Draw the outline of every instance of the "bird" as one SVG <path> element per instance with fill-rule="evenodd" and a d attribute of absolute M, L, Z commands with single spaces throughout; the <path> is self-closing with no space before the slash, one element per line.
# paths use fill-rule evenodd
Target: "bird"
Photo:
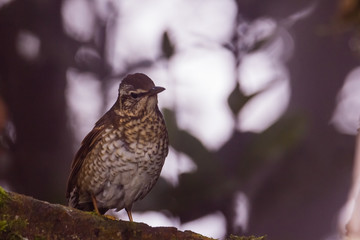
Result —
<path fill-rule="evenodd" d="M 94 127 L 85 137 L 73 160 L 67 184 L 66 196 L 69 206 L 75 208 L 86 211 L 94 211 L 100 215 L 111 209 L 118 211 L 125 208 L 130 222 L 133 222 L 131 210 L 134 202 L 144 198 L 154 186 L 158 179 L 168 153 L 169 143 L 168 134 L 164 119 L 158 107 L 158 94 L 166 89 L 155 85 L 154 82 L 146 75 L 142 73 L 128 74 L 120 83 L 117 98 L 113 106 L 96 122 Z"/>

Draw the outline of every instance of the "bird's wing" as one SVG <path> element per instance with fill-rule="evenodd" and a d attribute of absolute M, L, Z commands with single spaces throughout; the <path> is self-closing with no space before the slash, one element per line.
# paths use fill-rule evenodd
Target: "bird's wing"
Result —
<path fill-rule="evenodd" d="M 68 181 L 67 186 L 66 197 L 69 198 L 70 194 L 74 187 L 76 183 L 79 172 L 87 156 L 97 144 L 101 139 L 101 137 L 107 128 L 113 128 L 112 121 L 116 123 L 118 122 L 118 116 L 113 112 L 115 104 L 95 125 L 91 132 L 85 137 L 81 144 L 80 148 L 76 154 L 71 166 L 71 172 Z"/>
<path fill-rule="evenodd" d="M 71 166 L 71 172 L 68 180 L 66 197 L 68 198 L 72 190 L 76 183 L 79 172 L 88 154 L 101 139 L 101 136 L 105 129 L 105 125 L 98 125 L 100 126 L 95 126 L 92 130 L 84 139 L 81 144 L 80 148 L 76 154 Z"/>

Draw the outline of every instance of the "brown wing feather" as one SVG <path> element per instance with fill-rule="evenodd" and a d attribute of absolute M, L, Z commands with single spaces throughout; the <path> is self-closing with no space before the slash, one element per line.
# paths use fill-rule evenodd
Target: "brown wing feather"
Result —
<path fill-rule="evenodd" d="M 67 186 L 66 197 L 69 198 L 71 192 L 75 186 L 79 172 L 89 152 L 91 152 L 94 147 L 100 139 L 101 136 L 106 127 L 113 125 L 111 122 L 118 123 L 117 116 L 113 111 L 114 105 L 95 125 L 91 132 L 85 137 L 81 144 L 80 148 L 76 154 L 71 166 L 71 172 L 68 181 Z"/>

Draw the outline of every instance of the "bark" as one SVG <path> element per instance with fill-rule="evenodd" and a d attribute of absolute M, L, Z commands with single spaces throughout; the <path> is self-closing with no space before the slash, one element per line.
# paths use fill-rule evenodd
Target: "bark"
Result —
<path fill-rule="evenodd" d="M 201 240 L 212 239 L 190 231 L 180 231 L 173 227 L 151 227 L 143 223 L 111 220 L 91 212 L 86 212 L 57 204 L 52 204 L 23 195 L 11 192 L 7 192 L 0 187 L 0 239 L 91 239 L 95 239 L 99 240 L 104 239 L 159 239 L 188 239 Z M 265 237 L 244 237 L 230 236 L 229 239 L 253 240 L 257 240 L 265 239 Z"/>

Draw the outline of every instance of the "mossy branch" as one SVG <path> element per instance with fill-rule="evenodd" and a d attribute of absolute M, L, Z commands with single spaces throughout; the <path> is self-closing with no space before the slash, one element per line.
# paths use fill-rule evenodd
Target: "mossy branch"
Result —
<path fill-rule="evenodd" d="M 0 187 L 0 239 L 92 239 L 100 240 L 103 239 L 127 239 L 159 239 L 185 239 L 202 240 L 211 239 L 190 231 L 183 232 L 171 227 L 151 227 L 143 223 L 130 222 L 126 221 L 115 221 L 87 212 L 80 211 L 72 208 L 57 204 L 52 204 L 19 194 L 11 192 L 7 192 Z M 232 235 L 230 239 L 259 240 L 266 238 L 238 238 Z"/>

